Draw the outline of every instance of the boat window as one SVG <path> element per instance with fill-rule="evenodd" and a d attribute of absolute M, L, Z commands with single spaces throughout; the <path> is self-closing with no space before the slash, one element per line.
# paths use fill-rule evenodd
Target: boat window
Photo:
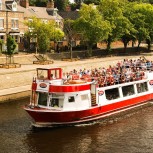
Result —
<path fill-rule="evenodd" d="M 39 93 L 38 104 L 39 105 L 47 106 L 47 100 L 48 94 L 46 93 Z"/>
<path fill-rule="evenodd" d="M 85 95 L 81 95 L 81 100 L 87 100 L 88 99 L 88 95 L 86 93 Z"/>
<path fill-rule="evenodd" d="M 134 91 L 134 86 L 133 85 L 129 85 L 127 86 L 123 86 L 122 89 L 123 95 L 124 97 L 129 96 L 135 94 Z"/>
<path fill-rule="evenodd" d="M 70 96 L 69 98 L 68 96 L 68 102 L 75 102 L 75 100 L 74 96 Z"/>
<path fill-rule="evenodd" d="M 59 99 L 55 98 L 52 98 L 51 101 L 51 107 L 59 107 Z"/>
<path fill-rule="evenodd" d="M 118 88 L 115 88 L 111 89 L 105 90 L 106 98 L 107 100 L 111 100 L 119 98 L 119 92 Z"/>
<path fill-rule="evenodd" d="M 148 89 L 147 82 L 142 82 L 144 83 L 140 83 L 136 84 L 138 93 L 140 93 L 148 91 Z"/>
<path fill-rule="evenodd" d="M 64 95 L 63 94 L 59 94 L 53 93 L 48 96 L 50 96 L 50 100 L 49 105 L 51 107 L 63 107 Z"/>
<path fill-rule="evenodd" d="M 50 74 L 52 79 L 58 78 L 61 77 L 59 76 L 60 72 L 59 70 L 51 70 L 51 74 Z M 53 75 L 53 78 L 52 77 Z"/>
<path fill-rule="evenodd" d="M 37 75 L 38 79 L 47 79 L 48 77 L 48 70 L 46 70 L 38 69 L 37 71 Z"/>

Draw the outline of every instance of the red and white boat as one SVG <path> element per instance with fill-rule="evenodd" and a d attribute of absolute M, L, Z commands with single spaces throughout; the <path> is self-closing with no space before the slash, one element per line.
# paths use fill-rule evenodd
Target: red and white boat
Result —
<path fill-rule="evenodd" d="M 25 106 L 24 108 L 28 113 L 34 120 L 34 126 L 40 127 L 68 125 L 78 124 L 96 120 L 101 119 L 113 114 L 145 104 L 149 100 L 153 99 L 153 72 L 145 71 L 145 78 L 130 82 L 121 83 L 109 86 L 102 87 L 98 87 L 96 81 L 85 80 L 87 81 L 81 80 L 72 80 L 67 83 L 64 83 L 62 76 L 63 73 L 61 68 L 53 68 L 49 69 L 39 68 L 37 70 L 37 77 L 33 80 L 32 87 L 32 94 L 30 104 Z M 52 78 L 53 75 L 56 78 Z"/>

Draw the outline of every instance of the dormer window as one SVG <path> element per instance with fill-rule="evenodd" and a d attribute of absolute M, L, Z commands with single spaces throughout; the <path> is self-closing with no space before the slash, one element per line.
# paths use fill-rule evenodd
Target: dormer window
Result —
<path fill-rule="evenodd" d="M 14 1 L 12 4 L 12 11 L 17 11 L 17 3 Z"/>
<path fill-rule="evenodd" d="M 57 13 L 58 9 L 56 7 L 53 11 L 53 16 L 57 16 Z"/>

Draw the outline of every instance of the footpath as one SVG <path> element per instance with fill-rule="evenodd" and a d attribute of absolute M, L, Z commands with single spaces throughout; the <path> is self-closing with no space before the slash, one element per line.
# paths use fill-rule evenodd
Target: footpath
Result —
<path fill-rule="evenodd" d="M 110 65 L 114 65 L 119 61 L 123 60 L 124 59 L 136 59 L 142 56 L 144 56 L 149 60 L 153 60 L 153 53 L 149 53 L 149 54 L 136 55 L 132 56 L 119 56 L 107 57 L 95 58 L 85 59 L 81 59 L 77 61 L 70 62 L 68 61 L 64 61 L 54 60 L 54 62 L 53 64 L 45 65 L 36 65 L 31 63 L 29 64 L 21 64 L 21 67 L 19 68 L 12 68 L 8 69 L 2 68 L 0 70 L 0 103 L 8 101 L 12 101 L 16 99 L 22 98 L 28 96 L 30 96 L 30 94 L 32 79 L 36 74 L 35 72 L 36 68 L 47 68 L 60 67 L 62 68 L 64 72 L 68 72 L 74 69 L 78 70 L 86 68 L 86 69 L 103 67 L 107 67 Z"/>

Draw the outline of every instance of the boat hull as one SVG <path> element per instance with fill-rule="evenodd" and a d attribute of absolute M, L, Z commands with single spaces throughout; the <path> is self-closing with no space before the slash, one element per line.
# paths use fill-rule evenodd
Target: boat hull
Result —
<path fill-rule="evenodd" d="M 24 108 L 34 120 L 34 125 L 37 126 L 56 126 L 67 125 L 78 124 L 92 121 L 104 118 L 107 116 L 118 113 L 122 111 L 126 111 L 127 109 L 131 109 L 138 106 L 145 104 L 148 101 L 152 99 L 153 99 L 153 94 L 145 94 L 147 95 L 143 95 L 128 99 L 124 100 L 109 104 L 108 105 L 91 107 L 91 108 L 85 110 L 71 111 L 62 111 L 47 109 L 38 108 L 34 107 L 35 108 L 29 108 L 31 107 L 27 106 Z"/>

